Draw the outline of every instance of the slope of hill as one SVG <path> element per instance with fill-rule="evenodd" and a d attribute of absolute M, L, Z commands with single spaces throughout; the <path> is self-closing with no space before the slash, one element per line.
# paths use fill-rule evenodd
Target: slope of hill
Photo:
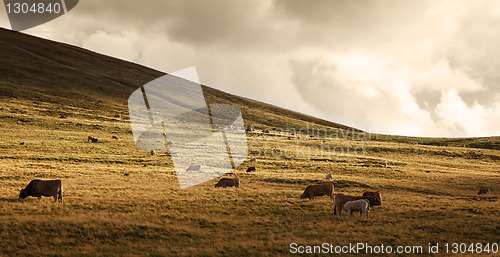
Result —
<path fill-rule="evenodd" d="M 50 111 L 52 115 L 70 115 L 67 107 L 83 108 L 91 111 L 96 119 L 105 119 L 120 113 L 126 119 L 128 114 L 127 105 L 127 99 L 134 90 L 148 82 L 165 74 L 164 73 L 139 65 L 96 53 L 66 44 L 55 42 L 0 28 L 0 50 L 2 54 L 0 61 L 0 96 L 11 98 L 31 100 L 35 102 L 49 102 L 59 107 Z M 279 127 L 283 129 L 310 129 L 330 131 L 335 128 L 342 133 L 363 134 L 361 130 L 344 125 L 328 121 L 243 97 L 229 94 L 219 90 L 202 86 L 208 103 L 230 103 L 240 107 L 246 125 L 261 125 L 261 127 Z M 392 142 L 417 142 L 428 145 L 480 148 L 500 150 L 500 137 L 478 138 L 419 138 L 400 136 L 376 135 L 377 140 Z"/>
<path fill-rule="evenodd" d="M 55 103 L 61 106 L 61 114 L 65 112 L 63 106 L 70 106 L 98 111 L 102 117 L 114 113 L 127 114 L 127 100 L 131 93 L 139 87 L 150 81 L 159 77 L 164 73 L 132 63 L 116 59 L 72 46 L 39 38 L 16 32 L 0 29 L 0 51 L 2 52 L 0 76 L 4 78 L 0 82 L 0 96 Z M 208 102 L 231 103 L 240 107 L 247 125 L 260 124 L 267 126 L 278 126 L 284 128 L 305 128 L 307 123 L 344 129 L 352 128 L 246 98 L 229 94 L 222 91 L 204 86 L 203 89 Z"/>

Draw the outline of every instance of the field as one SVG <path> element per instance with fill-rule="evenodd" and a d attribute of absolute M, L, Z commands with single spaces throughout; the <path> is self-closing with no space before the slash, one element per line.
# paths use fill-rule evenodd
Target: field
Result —
<path fill-rule="evenodd" d="M 422 246 L 424 255 L 428 255 L 428 245 L 439 243 L 439 256 L 452 256 L 445 253 L 444 243 L 499 243 L 500 239 L 500 157 L 498 137 L 457 139 L 415 138 L 385 135 L 370 135 L 358 130 L 204 87 L 208 102 L 232 103 L 241 108 L 246 125 L 256 125 L 257 130 L 247 136 L 250 157 L 257 157 L 257 163 L 246 162 L 233 172 L 241 178 L 241 188 L 214 188 L 215 179 L 200 185 L 180 190 L 170 157 L 164 151 L 152 155 L 135 147 L 127 112 L 126 97 L 139 86 L 162 73 L 69 46 L 30 37 L 22 34 L 0 31 L 2 52 L 10 56 L 1 59 L 0 108 L 0 256 L 138 256 L 273 256 L 290 255 L 290 244 L 307 245 L 365 243 L 374 246 Z M 333 204 L 325 195 L 313 201 L 298 199 L 306 186 L 324 181 L 326 173 L 333 173 L 336 193 L 359 195 L 366 191 L 379 190 L 382 194 L 382 206 L 372 208 L 369 219 L 343 217 L 340 221 L 333 214 Z M 35 178 L 63 180 L 64 204 L 54 204 L 50 198 L 18 200 L 19 191 Z M 284 128 L 263 136 L 258 135 L 263 128 Z M 480 187 L 490 187 L 491 195 L 477 196 Z M 37 71 L 37 77 L 20 74 L 23 70 Z M 45 60 L 51 60 L 53 69 L 43 69 Z M 88 135 L 100 138 L 98 143 L 87 142 Z M 45 49 L 45 56 L 36 55 L 34 49 Z M 257 172 L 245 173 L 248 166 L 256 166 Z M 306 129 L 293 135 L 286 131 Z M 131 76 L 118 78 L 128 70 Z M 87 69 L 85 63 L 96 63 Z M 468 252 L 463 257 L 477 254 Z"/>
<path fill-rule="evenodd" d="M 498 165 L 500 154 L 495 150 L 444 147 L 361 140 L 309 137 L 298 134 L 290 140 L 276 133 L 262 137 L 252 134 L 248 136 L 250 154 L 257 157 L 256 173 L 243 172 L 250 163 L 244 163 L 236 172 L 243 182 L 240 189 L 214 189 L 215 180 L 180 191 L 170 158 L 163 153 L 151 154 L 135 148 L 127 120 L 109 117 L 102 120 L 78 118 L 87 110 L 74 109 L 75 118 L 40 115 L 48 106 L 34 104 L 27 101 L 4 101 L 0 112 L 3 119 L 1 130 L 0 192 L 1 196 L 0 253 L 7 255 L 130 255 L 207 256 L 288 255 L 291 243 L 310 245 L 328 243 L 339 245 L 360 242 L 398 246 L 451 242 L 477 243 L 498 242 L 500 225 L 497 193 L 500 189 Z M 369 220 L 344 217 L 340 222 L 333 214 L 333 205 L 326 196 L 312 201 L 298 199 L 306 185 L 322 181 L 326 173 L 333 173 L 337 192 L 359 194 L 367 190 L 381 190 L 384 205 L 372 209 Z M 32 178 L 61 178 L 64 186 L 64 204 L 54 204 L 49 198 L 17 200 L 19 192 Z M 492 192 L 489 196 L 476 196 L 479 187 L 489 187 Z M 87 134 L 102 139 L 97 143 L 87 143 Z M 340 150 L 349 146 L 359 151 L 341 154 Z M 320 150 L 324 146 L 337 146 L 336 151 Z"/>

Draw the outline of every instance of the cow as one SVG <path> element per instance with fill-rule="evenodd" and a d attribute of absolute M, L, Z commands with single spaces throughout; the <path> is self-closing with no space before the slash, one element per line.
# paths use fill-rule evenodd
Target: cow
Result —
<path fill-rule="evenodd" d="M 256 157 L 252 158 L 248 161 L 251 162 L 256 162 L 256 158 L 254 158 Z"/>
<path fill-rule="evenodd" d="M 201 167 L 201 165 L 195 165 L 193 164 L 189 166 L 186 170 L 187 171 L 200 171 Z"/>
<path fill-rule="evenodd" d="M 215 184 L 215 187 L 224 187 L 222 188 L 230 187 L 234 187 L 239 188 L 240 184 L 239 178 L 237 177 L 233 178 L 221 178 L 217 184 Z"/>
<path fill-rule="evenodd" d="M 352 196 L 341 194 L 336 194 L 334 198 L 335 200 L 334 214 L 339 218 L 341 217 L 341 211 L 345 203 L 351 201 L 363 199 L 367 199 L 369 201 L 370 207 L 375 206 L 380 206 L 382 205 L 381 200 L 379 197 L 373 196 Z"/>
<path fill-rule="evenodd" d="M 363 193 L 363 196 L 367 196 L 378 197 L 381 201 L 381 195 L 379 191 L 367 191 Z"/>
<path fill-rule="evenodd" d="M 343 209 L 347 212 L 349 217 L 352 217 L 353 210 L 355 212 L 359 211 L 361 213 L 361 217 L 369 218 L 368 217 L 368 213 L 370 209 L 370 205 L 369 200 L 365 199 L 359 199 L 361 200 L 348 201 L 348 202 L 344 204 Z"/>
<path fill-rule="evenodd" d="M 332 180 L 333 179 L 333 175 L 330 173 L 325 176 L 325 180 Z"/>
<path fill-rule="evenodd" d="M 304 192 L 300 197 L 300 199 L 310 198 L 308 199 L 313 200 L 314 200 L 315 196 L 321 196 L 326 195 L 330 196 L 330 197 L 333 202 L 334 198 L 333 191 L 334 193 L 334 187 L 333 183 L 329 182 L 325 183 L 307 186 Z"/>
<path fill-rule="evenodd" d="M 488 188 L 480 188 L 479 193 L 478 191 L 478 195 L 480 195 L 484 194 L 489 195 L 490 193 L 490 189 Z"/>
<path fill-rule="evenodd" d="M 92 136 L 88 136 L 88 142 L 97 143 L 98 141 L 98 139 Z"/>
<path fill-rule="evenodd" d="M 119 138 L 117 136 L 113 135 L 112 138 L 113 139 L 114 139 L 118 140 Z"/>
<path fill-rule="evenodd" d="M 19 199 L 24 199 L 29 196 L 37 197 L 39 201 L 42 196 L 50 197 L 50 196 L 54 197 L 54 200 L 57 204 L 57 200 L 60 200 L 61 204 L 63 203 L 63 196 L 62 198 L 63 189 L 61 180 L 45 180 L 35 179 L 30 182 L 25 188 L 20 190 Z"/>
<path fill-rule="evenodd" d="M 245 171 L 248 172 L 256 171 L 256 167 L 250 167 Z"/>

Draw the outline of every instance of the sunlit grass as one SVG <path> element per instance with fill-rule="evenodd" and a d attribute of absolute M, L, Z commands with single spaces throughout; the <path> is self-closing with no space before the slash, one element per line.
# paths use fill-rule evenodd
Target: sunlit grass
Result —
<path fill-rule="evenodd" d="M 499 188 L 498 152 L 494 150 L 439 146 L 415 145 L 399 142 L 361 141 L 332 138 L 322 139 L 288 139 L 277 134 L 261 137 L 254 134 L 248 136 L 250 153 L 258 158 L 256 163 L 245 163 L 236 171 L 241 179 L 241 188 L 214 188 L 215 180 L 180 191 L 170 158 L 164 153 L 150 154 L 135 148 L 129 125 L 120 119 L 95 120 L 88 110 L 73 109 L 76 114 L 87 112 L 85 117 L 61 119 L 57 116 L 43 115 L 28 108 L 30 104 L 19 102 L 4 104 L 1 110 L 0 185 L 0 253 L 8 255 L 46 254 L 51 255 L 178 255 L 182 256 L 211 255 L 287 255 L 290 243 L 308 244 L 364 242 L 398 245 L 426 245 L 431 242 L 496 242 L 500 239 L 498 195 Z M 358 218 L 338 220 L 333 216 L 333 204 L 325 196 L 312 201 L 297 199 L 307 185 L 323 181 L 327 173 L 333 173 L 337 192 L 356 194 L 369 190 L 381 190 L 383 197 L 383 206 L 373 208 L 367 221 Z M 58 178 L 63 180 L 65 205 L 55 204 L 48 198 L 17 200 L 20 190 L 33 178 Z M 344 148 L 358 146 L 366 149 L 366 154 L 316 151 L 322 145 Z M 490 187 L 492 195 L 480 197 L 476 195 L 479 187 Z M 86 142 L 88 134 L 100 138 L 99 144 Z M 244 172 L 248 166 L 257 166 L 257 171 L 250 173 Z M 19 121 L 22 115 L 30 116 L 32 120 Z M 12 112 L 13 108 L 25 110 L 25 114 Z M 111 139 L 115 134 L 120 140 Z"/>

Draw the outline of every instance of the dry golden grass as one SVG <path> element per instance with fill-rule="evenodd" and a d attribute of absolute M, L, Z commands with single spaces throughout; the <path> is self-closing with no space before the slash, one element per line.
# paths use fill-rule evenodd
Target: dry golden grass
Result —
<path fill-rule="evenodd" d="M 43 112 L 29 100 L 2 101 L 0 139 L 0 254 L 24 256 L 30 255 L 69 256 L 98 255 L 129 256 L 143 255 L 164 256 L 270 256 L 289 255 L 290 243 L 314 245 L 326 242 L 337 245 L 361 242 L 390 245 L 423 245 L 440 242 L 498 243 L 500 238 L 498 193 L 500 189 L 498 151 L 453 147 L 426 146 L 392 142 L 307 138 L 289 140 L 277 134 L 262 137 L 252 134 L 248 136 L 250 153 L 260 155 L 256 164 L 245 163 L 237 171 L 242 181 L 239 189 L 214 188 L 215 180 L 184 190 L 179 189 L 171 161 L 163 152 L 154 156 L 135 148 L 127 120 L 109 118 L 95 119 L 91 110 L 74 108 L 66 120 Z M 322 181 L 326 173 L 333 173 L 337 192 L 356 194 L 369 190 L 381 190 L 384 206 L 372 208 L 369 220 L 345 217 L 339 222 L 333 214 L 333 205 L 326 196 L 313 201 L 297 199 L 308 184 Z M 19 191 L 33 178 L 62 178 L 65 204 L 54 204 L 50 198 L 17 200 Z M 364 147 L 366 154 L 353 155 L 315 151 L 322 146 Z M 476 196 L 478 189 L 487 186 L 493 192 L 488 196 Z M 88 134 L 100 138 L 99 143 L 87 143 Z M 245 173 L 246 167 L 256 165 L 257 172 Z M 112 140 L 114 134 L 120 140 Z"/>

